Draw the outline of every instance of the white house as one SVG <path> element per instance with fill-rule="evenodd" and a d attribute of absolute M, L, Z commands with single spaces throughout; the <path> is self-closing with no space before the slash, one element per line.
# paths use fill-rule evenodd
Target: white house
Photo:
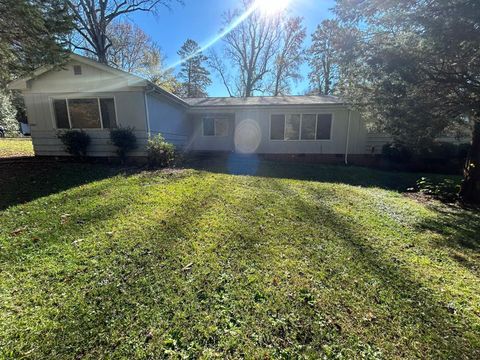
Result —
<path fill-rule="evenodd" d="M 265 154 L 273 156 L 298 155 L 343 161 L 347 158 L 358 159 L 379 152 L 388 138 L 374 136 L 368 133 L 365 125 L 358 113 L 350 110 L 340 99 L 330 96 L 296 96 L 272 97 L 182 99 L 158 87 L 146 80 L 75 54 L 61 69 L 46 67 L 39 69 L 29 76 L 12 82 L 8 88 L 23 91 L 35 154 L 42 156 L 58 156 L 67 155 L 57 135 L 59 131 L 66 129 L 83 129 L 91 135 L 92 140 L 89 155 L 98 157 L 113 156 L 115 150 L 109 139 L 109 130 L 116 127 L 134 127 L 140 146 L 133 156 L 144 156 L 146 143 L 149 136 L 162 133 L 166 139 L 185 151 L 231 152 Z"/>

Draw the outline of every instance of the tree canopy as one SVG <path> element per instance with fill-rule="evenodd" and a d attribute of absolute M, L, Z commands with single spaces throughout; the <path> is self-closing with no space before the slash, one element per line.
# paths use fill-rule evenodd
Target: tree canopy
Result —
<path fill-rule="evenodd" d="M 78 49 L 89 52 L 97 57 L 98 61 L 108 64 L 108 51 L 113 44 L 111 39 L 109 38 L 107 29 L 116 20 L 126 15 L 136 12 L 155 12 L 161 7 L 169 7 L 175 1 L 182 2 L 182 0 L 124 0 L 120 1 L 114 0 L 65 0 L 73 16 L 74 20 L 75 29 L 78 36 L 72 40 L 72 44 Z"/>
<path fill-rule="evenodd" d="M 422 1 L 401 0 L 395 1 L 373 0 L 358 1 L 354 0 L 338 0 L 335 11 L 343 26 L 343 30 L 338 34 L 342 76 L 339 86 L 342 93 L 369 119 L 374 119 L 381 129 L 393 135 L 396 140 L 419 148 L 431 142 L 451 124 L 469 121 L 474 129 L 472 151 L 466 165 L 463 194 L 465 199 L 480 201 L 480 3 L 476 0 Z"/>
<path fill-rule="evenodd" d="M 279 95 L 289 92 L 290 82 L 300 79 L 299 68 L 303 60 L 303 42 L 305 34 L 301 18 L 289 18 L 285 12 L 280 12 L 275 15 L 267 15 L 258 9 L 251 12 L 254 0 L 244 0 L 242 7 L 224 13 L 224 26 L 227 27 L 243 14 L 251 11 L 248 17 L 222 39 L 223 45 L 220 54 L 211 52 L 209 65 L 218 73 L 230 95 L 249 97 L 258 94 L 266 94 Z"/>
<path fill-rule="evenodd" d="M 67 55 L 66 48 L 67 37 L 72 28 L 72 20 L 69 15 L 64 1 L 60 0 L 0 0 L 0 76 L 1 86 L 5 86 L 6 82 L 14 78 L 22 75 L 42 65 L 61 63 Z"/>

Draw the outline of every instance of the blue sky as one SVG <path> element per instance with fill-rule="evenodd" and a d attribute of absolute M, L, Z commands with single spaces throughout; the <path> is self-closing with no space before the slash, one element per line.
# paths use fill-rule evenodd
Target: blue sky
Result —
<path fill-rule="evenodd" d="M 217 35 L 222 27 L 222 14 L 227 10 L 241 6 L 241 0 L 184 0 L 184 5 L 174 4 L 171 11 L 161 8 L 157 15 L 146 13 L 136 13 L 129 16 L 129 20 L 133 21 L 155 40 L 161 47 L 163 52 L 167 57 L 167 66 L 178 61 L 177 52 L 187 38 L 191 38 L 202 45 L 206 43 Z M 303 16 L 308 35 L 306 44 L 310 44 L 310 34 L 315 31 L 316 26 L 324 19 L 332 16 L 330 10 L 334 4 L 334 0 L 291 0 L 288 10 L 292 16 Z M 215 74 L 211 74 L 213 83 L 208 90 L 210 96 L 228 96 L 227 92 Z M 306 90 L 308 83 L 305 79 L 303 82 L 299 83 L 294 92 L 300 94 Z M 306 76 L 308 69 L 304 66 L 302 71 Z"/>

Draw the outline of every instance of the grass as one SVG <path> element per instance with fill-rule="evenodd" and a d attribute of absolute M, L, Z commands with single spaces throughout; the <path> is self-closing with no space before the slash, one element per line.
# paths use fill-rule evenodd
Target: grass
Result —
<path fill-rule="evenodd" d="M 18 138 L 6 139 L 0 138 L 0 158 L 23 157 L 28 156 L 32 156 L 34 155 L 32 143 L 30 139 L 16 139 Z"/>
<path fill-rule="evenodd" d="M 0 277 L 0 358 L 42 359 L 47 358 L 97 359 L 102 358 L 385 358 L 471 359 L 480 357 L 480 239 L 480 214 L 432 202 L 424 205 L 397 192 L 398 187 L 414 183 L 419 175 L 340 167 L 257 164 L 258 177 L 223 174 L 222 169 L 243 173 L 246 163 L 238 162 L 208 171 L 194 170 L 155 172 L 129 172 L 97 165 L 50 164 L 6 169 L 14 175 L 0 185 L 13 195 L 0 198 Z"/>

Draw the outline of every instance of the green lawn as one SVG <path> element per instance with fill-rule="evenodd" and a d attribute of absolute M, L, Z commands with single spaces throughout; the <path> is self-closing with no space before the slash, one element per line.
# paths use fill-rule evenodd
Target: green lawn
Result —
<path fill-rule="evenodd" d="M 0 158 L 15 157 L 34 156 L 32 143 L 30 139 L 4 139 L 0 138 Z"/>
<path fill-rule="evenodd" d="M 305 358 L 364 359 L 385 358 L 478 359 L 480 355 L 480 214 L 433 202 L 421 204 L 396 191 L 413 184 L 419 175 L 383 172 L 358 168 L 259 164 L 257 171 L 261 176 L 226 175 L 221 169 L 244 172 L 245 162 L 215 167 L 215 172 L 195 170 L 156 172 L 137 172 L 84 164 L 42 164 L 4 168 L 0 183 L 3 195 L 0 199 L 0 358 L 48 359 L 151 358 Z"/>

